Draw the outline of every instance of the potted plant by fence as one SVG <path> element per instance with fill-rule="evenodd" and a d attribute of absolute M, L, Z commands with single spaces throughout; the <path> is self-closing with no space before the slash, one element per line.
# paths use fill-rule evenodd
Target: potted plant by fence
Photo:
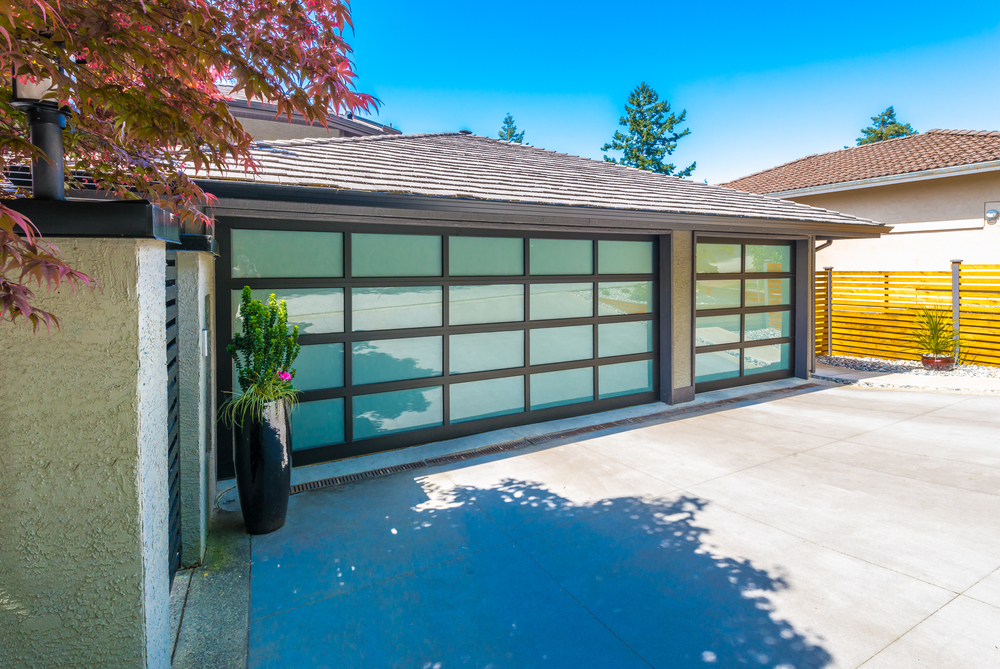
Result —
<path fill-rule="evenodd" d="M 292 441 L 290 415 L 296 392 L 290 384 L 296 373 L 291 366 L 299 352 L 298 326 L 288 333 L 286 304 L 271 294 L 268 303 L 252 299 L 250 287 L 244 287 L 240 309 L 243 323 L 242 333 L 236 334 L 227 349 L 232 357 L 242 395 L 229 398 L 222 408 L 222 418 L 233 427 L 236 436 L 235 453 L 235 468 L 241 508 L 247 531 L 251 534 L 265 534 L 284 526 L 290 491 Z"/>
<path fill-rule="evenodd" d="M 910 348 L 920 353 L 922 364 L 925 369 L 939 371 L 947 371 L 952 369 L 955 363 L 954 352 L 957 342 L 952 326 L 950 315 L 942 309 L 920 308 L 915 313 L 916 326 L 910 336 L 911 344 Z"/>

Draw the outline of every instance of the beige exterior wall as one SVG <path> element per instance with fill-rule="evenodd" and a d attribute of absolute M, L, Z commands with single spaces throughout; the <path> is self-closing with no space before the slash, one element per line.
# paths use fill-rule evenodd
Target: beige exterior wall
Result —
<path fill-rule="evenodd" d="M 672 335 L 672 380 L 674 389 L 688 388 L 693 385 L 693 362 L 691 354 L 693 332 L 691 328 L 693 308 L 693 259 L 694 255 L 693 242 L 694 236 L 691 231 L 673 231 L 672 236 L 672 309 L 673 328 Z"/>
<path fill-rule="evenodd" d="M 332 128 L 328 130 L 321 125 L 313 126 L 298 124 L 293 124 L 281 119 L 269 120 L 238 118 L 241 126 L 257 141 L 296 139 L 324 137 L 338 137 L 342 135 L 338 129 Z"/>
<path fill-rule="evenodd" d="M 63 329 L 32 334 L 30 327 L 0 326 L 0 608 L 0 666 L 14 667 L 169 667 L 166 464 L 167 440 L 164 298 L 164 243 L 152 240 L 118 239 L 62 239 L 58 243 L 69 263 L 101 281 L 101 290 L 37 290 L 42 307 L 59 315 Z"/>

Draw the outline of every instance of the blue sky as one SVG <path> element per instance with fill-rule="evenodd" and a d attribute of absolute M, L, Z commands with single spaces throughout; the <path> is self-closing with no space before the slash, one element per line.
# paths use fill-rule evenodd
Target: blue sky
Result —
<path fill-rule="evenodd" d="M 698 161 L 693 178 L 716 184 L 807 155 L 851 146 L 871 117 L 893 104 L 900 119 L 923 131 L 931 128 L 1000 129 L 1000 6 L 997 2 L 901 3 L 764 3 L 546 2 L 412 2 L 353 0 L 354 45 L 359 89 L 383 99 L 379 119 L 407 132 L 468 130 L 495 137 L 506 112 L 512 113 L 527 142 L 543 148 L 601 159 L 600 146 L 614 134 L 628 91 L 644 80 L 677 110 L 686 109 L 692 135 L 681 141 L 673 160 L 679 167 Z"/>

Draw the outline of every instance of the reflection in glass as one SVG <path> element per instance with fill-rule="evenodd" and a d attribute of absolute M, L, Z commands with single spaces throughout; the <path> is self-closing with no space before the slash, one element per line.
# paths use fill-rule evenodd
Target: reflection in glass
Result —
<path fill-rule="evenodd" d="M 598 265 L 600 274 L 647 274 L 653 272 L 653 243 L 648 241 L 622 241 L 600 240 L 598 244 Z"/>
<path fill-rule="evenodd" d="M 450 374 L 456 374 L 519 367 L 524 365 L 524 331 L 502 332 L 474 333 L 449 336 L 450 349 L 449 356 Z"/>
<path fill-rule="evenodd" d="M 344 343 L 339 343 L 324 344 L 302 345 L 299 353 L 294 363 L 296 374 L 292 383 L 297 390 L 312 390 L 343 387 L 344 383 Z"/>
<path fill-rule="evenodd" d="M 561 284 L 531 284 L 530 289 L 530 320 L 543 320 L 567 318 L 593 317 L 593 283 L 563 283 Z"/>
<path fill-rule="evenodd" d="M 721 351 L 695 354 L 695 361 L 696 383 L 738 377 L 740 373 L 740 352 L 737 348 L 733 350 Z"/>
<path fill-rule="evenodd" d="M 441 386 L 353 396 L 353 436 L 355 440 L 442 425 L 443 421 L 443 391 Z"/>
<path fill-rule="evenodd" d="M 746 245 L 746 273 L 769 272 L 791 272 L 791 247 L 787 245 Z"/>
<path fill-rule="evenodd" d="M 534 374 L 530 375 L 530 386 L 531 406 L 532 410 L 536 410 L 593 400 L 593 367 L 584 368 Z"/>
<path fill-rule="evenodd" d="M 745 314 L 745 341 L 755 341 L 787 337 L 790 337 L 790 311 L 785 311 L 770 312 L 749 314 Z"/>
<path fill-rule="evenodd" d="M 616 323 L 603 323 L 598 325 L 598 341 L 599 357 L 606 357 L 651 352 L 653 348 L 653 328 L 650 320 Z"/>
<path fill-rule="evenodd" d="M 442 336 L 429 337 L 392 339 L 356 342 L 352 343 L 352 383 L 356 385 L 441 376 L 443 367 Z"/>
<path fill-rule="evenodd" d="M 291 411 L 292 449 L 295 451 L 345 442 L 345 417 L 344 412 L 345 400 L 341 398 L 297 403 Z"/>
<path fill-rule="evenodd" d="M 449 286 L 449 319 L 451 325 L 524 321 L 524 285 L 497 285 L 476 286 Z"/>
<path fill-rule="evenodd" d="M 530 274 L 535 275 L 570 275 L 593 274 L 593 253 L 592 240 L 538 239 L 531 239 L 530 244 Z"/>
<path fill-rule="evenodd" d="M 789 305 L 790 289 L 790 279 L 786 278 L 780 279 L 763 279 L 749 279 L 745 280 L 746 307 L 781 305 Z"/>
<path fill-rule="evenodd" d="M 696 309 L 737 308 L 741 306 L 740 296 L 741 282 L 737 279 L 731 280 L 696 280 Z"/>
<path fill-rule="evenodd" d="M 414 287 L 352 288 L 352 315 L 354 331 L 364 331 L 424 327 L 440 327 L 442 323 L 442 289 L 438 286 L 412 286 Z"/>
<path fill-rule="evenodd" d="M 461 236 L 449 236 L 449 272 L 451 276 L 491 276 L 524 275 L 524 255 L 523 248 L 524 240 L 519 238 L 469 237 Z"/>
<path fill-rule="evenodd" d="M 539 328 L 530 330 L 530 365 L 548 364 L 576 360 L 589 359 L 593 357 L 593 327 L 589 325 L 551 328 Z"/>
<path fill-rule="evenodd" d="M 653 309 L 652 301 L 653 297 L 652 282 L 648 281 L 640 282 L 601 282 L 598 286 L 598 316 L 605 316 L 644 313 L 651 313 Z"/>
<path fill-rule="evenodd" d="M 735 244 L 698 243 L 696 253 L 696 273 L 741 273 L 742 246 Z"/>
<path fill-rule="evenodd" d="M 264 301 L 269 299 L 270 294 L 274 293 L 279 301 L 286 300 L 289 329 L 298 324 L 300 334 L 344 332 L 344 297 L 343 288 L 320 288 L 316 289 L 292 288 L 289 289 L 258 289 L 250 291 L 252 298 Z M 232 297 L 233 332 L 240 332 L 242 328 L 242 318 L 239 312 L 241 301 L 241 291 L 233 290 Z"/>
<path fill-rule="evenodd" d="M 442 276 L 442 240 L 441 236 L 371 234 L 353 233 L 351 239 L 352 277 L 436 276 Z"/>
<path fill-rule="evenodd" d="M 232 278 L 308 277 L 343 277 L 343 232 L 320 232 L 232 229 Z"/>
<path fill-rule="evenodd" d="M 651 392 L 653 388 L 653 365 L 652 360 L 642 360 L 631 362 L 600 366 L 598 372 L 599 396 L 602 399 L 643 392 Z"/>
<path fill-rule="evenodd" d="M 705 346 L 740 342 L 740 336 L 741 318 L 739 314 L 731 315 L 700 317 L 696 318 L 695 346 Z"/>
<path fill-rule="evenodd" d="M 744 375 L 784 370 L 789 369 L 789 343 L 764 346 L 757 346 L 744 349 Z"/>
<path fill-rule="evenodd" d="M 454 423 L 524 412 L 524 376 L 517 376 L 464 383 L 450 384 L 450 422 Z"/>

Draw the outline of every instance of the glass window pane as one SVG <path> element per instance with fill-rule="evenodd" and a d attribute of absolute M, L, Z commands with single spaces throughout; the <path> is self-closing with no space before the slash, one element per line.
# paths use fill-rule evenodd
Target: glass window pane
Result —
<path fill-rule="evenodd" d="M 351 239 L 352 277 L 437 276 L 442 276 L 442 238 L 438 236 L 414 235 L 393 235 L 353 233 Z"/>
<path fill-rule="evenodd" d="M 737 308 L 741 306 L 740 296 L 741 282 L 737 279 L 731 280 L 696 280 L 696 309 Z"/>
<path fill-rule="evenodd" d="M 740 362 L 740 350 L 734 350 L 720 351 L 696 354 L 695 361 L 696 383 L 738 377 L 740 374 L 739 370 Z"/>
<path fill-rule="evenodd" d="M 512 322 L 524 320 L 524 285 L 483 285 L 481 286 L 450 286 L 449 291 L 449 319 L 451 325 L 459 325 L 483 323 Z"/>
<path fill-rule="evenodd" d="M 696 317 L 696 330 L 695 334 L 696 346 L 707 346 L 720 344 L 735 343 L 740 341 L 741 317 L 738 313 L 734 315 L 700 317 Z"/>
<path fill-rule="evenodd" d="M 599 397 L 602 399 L 643 392 L 651 392 L 653 388 L 653 365 L 652 360 L 645 360 L 616 364 L 599 366 Z"/>
<path fill-rule="evenodd" d="M 751 347 L 744 349 L 744 375 L 749 375 L 789 369 L 789 343 L 772 345 Z"/>
<path fill-rule="evenodd" d="M 745 272 L 791 272 L 791 247 L 787 245 L 746 245 L 746 267 Z"/>
<path fill-rule="evenodd" d="M 505 332 L 475 333 L 449 336 L 449 356 L 450 374 L 456 374 L 519 367 L 524 366 L 524 331 L 519 331 Z"/>
<path fill-rule="evenodd" d="M 599 357 L 603 357 L 652 352 L 653 348 L 653 324 L 651 320 L 617 323 L 603 323 L 598 325 L 598 341 Z"/>
<path fill-rule="evenodd" d="M 548 364 L 576 360 L 589 359 L 593 357 L 593 327 L 589 325 L 567 327 L 534 329 L 530 331 L 530 365 Z"/>
<path fill-rule="evenodd" d="M 564 283 L 562 284 L 531 284 L 530 289 L 530 320 L 542 320 L 566 318 L 593 317 L 593 283 Z"/>
<path fill-rule="evenodd" d="M 790 311 L 781 311 L 779 312 L 772 312 L 748 314 L 744 315 L 745 323 L 745 341 L 754 341 L 787 337 L 790 336 Z"/>
<path fill-rule="evenodd" d="M 653 313 L 653 295 L 652 282 L 603 282 L 598 285 L 598 316 L 604 316 L 643 313 Z"/>
<path fill-rule="evenodd" d="M 530 243 L 530 261 L 531 275 L 556 275 L 593 274 L 593 253 L 592 240 L 532 239 Z"/>
<path fill-rule="evenodd" d="M 449 236 L 449 272 L 451 276 L 489 276 L 524 275 L 524 255 L 523 251 L 524 239 L 517 238 L 467 237 Z"/>
<path fill-rule="evenodd" d="M 297 403 L 291 411 L 292 450 L 300 450 L 345 442 L 345 419 L 344 412 L 345 400 L 342 398 Z"/>
<path fill-rule="evenodd" d="M 600 274 L 636 274 L 653 273 L 653 243 L 646 241 L 618 241 L 600 240 L 598 244 L 598 265 Z"/>
<path fill-rule="evenodd" d="M 274 293 L 277 299 L 286 301 L 289 329 L 298 324 L 300 334 L 344 332 L 344 297 L 343 288 L 324 288 L 314 289 L 294 288 L 292 289 L 259 289 L 251 291 L 251 298 L 265 301 L 269 299 L 270 294 Z M 242 318 L 239 313 L 241 301 L 241 291 L 233 290 L 232 297 L 233 332 L 240 332 L 242 328 Z"/>
<path fill-rule="evenodd" d="M 442 323 L 442 288 L 437 286 L 414 286 L 412 287 L 358 288 L 352 289 L 352 326 L 354 331 L 364 331 L 424 327 L 440 327 Z"/>
<path fill-rule="evenodd" d="M 450 422 L 456 423 L 485 418 L 524 412 L 524 376 L 517 376 L 473 382 L 450 384 Z"/>
<path fill-rule="evenodd" d="M 329 344 L 302 345 L 298 356 L 293 364 L 296 372 L 293 382 L 294 387 L 299 390 L 311 390 L 342 387 L 344 383 L 344 343 L 332 343 Z"/>
<path fill-rule="evenodd" d="M 443 425 L 443 391 L 441 386 L 353 396 L 353 438 L 357 440 L 401 432 Z"/>
<path fill-rule="evenodd" d="M 789 305 L 790 289 L 790 278 L 782 279 L 746 279 L 745 284 L 746 297 L 745 306 L 750 307 L 778 305 Z"/>
<path fill-rule="evenodd" d="M 442 336 L 431 337 L 409 338 L 354 342 L 352 346 L 352 383 L 356 385 L 441 376 L 443 367 Z"/>
<path fill-rule="evenodd" d="M 232 229 L 232 278 L 302 277 L 343 277 L 343 234 L 338 232 L 318 232 Z"/>
<path fill-rule="evenodd" d="M 726 244 L 698 243 L 696 254 L 696 273 L 741 273 L 742 246 L 737 244 Z"/>
<path fill-rule="evenodd" d="M 530 386 L 531 406 L 532 410 L 536 410 L 569 404 L 593 400 L 593 367 L 587 367 L 578 369 L 532 374 L 530 378 Z"/>

